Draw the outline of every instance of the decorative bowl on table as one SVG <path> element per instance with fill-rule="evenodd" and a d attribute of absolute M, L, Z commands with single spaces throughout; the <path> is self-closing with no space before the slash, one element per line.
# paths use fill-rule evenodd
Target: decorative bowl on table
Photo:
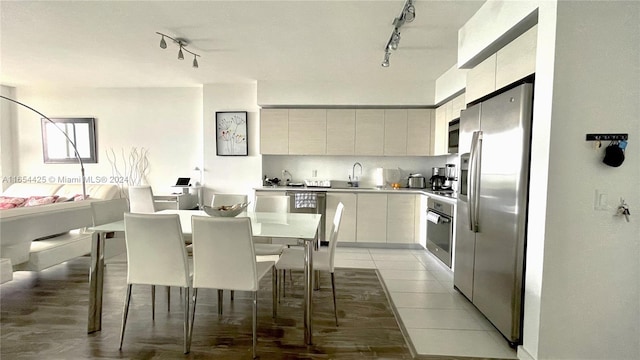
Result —
<path fill-rule="evenodd" d="M 236 216 L 245 210 L 249 203 L 238 203 L 240 204 L 229 205 L 225 205 L 212 207 L 208 206 L 203 206 L 204 210 L 209 216 L 222 217 L 234 217 Z"/>

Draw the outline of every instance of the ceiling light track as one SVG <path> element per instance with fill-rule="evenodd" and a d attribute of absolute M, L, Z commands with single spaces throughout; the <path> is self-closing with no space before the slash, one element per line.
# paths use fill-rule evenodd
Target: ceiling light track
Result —
<path fill-rule="evenodd" d="M 394 18 L 393 22 L 394 28 L 390 37 L 385 47 L 385 54 L 384 59 L 381 65 L 383 67 L 389 67 L 389 59 L 392 51 L 397 50 L 399 45 L 400 39 L 400 28 L 406 23 L 412 22 L 415 18 L 415 8 L 413 4 L 413 0 L 406 0 L 406 1 L 399 16 Z"/>
<path fill-rule="evenodd" d="M 188 39 L 180 38 L 174 38 L 168 35 L 159 32 L 155 32 L 161 36 L 160 46 L 163 50 L 167 48 L 167 44 L 165 40 L 165 37 L 171 40 L 179 46 L 178 59 L 183 61 L 184 57 L 183 50 L 188 53 L 194 56 L 192 64 L 193 68 L 198 68 L 199 66 L 197 59 L 200 55 L 193 52 L 185 48 L 189 43 Z"/>

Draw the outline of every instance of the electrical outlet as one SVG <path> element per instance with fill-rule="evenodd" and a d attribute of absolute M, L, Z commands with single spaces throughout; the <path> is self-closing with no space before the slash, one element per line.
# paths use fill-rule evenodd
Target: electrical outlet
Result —
<path fill-rule="evenodd" d="M 312 177 L 317 177 L 317 170 L 312 170 Z"/>

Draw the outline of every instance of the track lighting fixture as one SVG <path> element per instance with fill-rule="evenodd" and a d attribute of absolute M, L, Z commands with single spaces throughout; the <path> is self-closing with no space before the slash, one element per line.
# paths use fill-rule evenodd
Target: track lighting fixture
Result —
<path fill-rule="evenodd" d="M 174 38 L 165 34 L 159 32 L 155 32 L 161 36 L 160 46 L 163 50 L 167 48 L 167 43 L 166 45 L 165 37 L 170 39 L 179 46 L 178 59 L 183 61 L 184 57 L 183 50 L 194 56 L 194 59 L 192 64 L 194 68 L 198 68 L 199 66 L 197 59 L 200 55 L 197 54 L 185 48 L 189 43 L 189 41 L 183 38 Z"/>
<path fill-rule="evenodd" d="M 407 22 L 412 22 L 415 18 L 415 8 L 413 4 L 413 0 L 406 0 L 406 1 L 399 16 L 394 18 L 393 22 L 394 28 L 390 37 L 385 47 L 385 54 L 384 59 L 381 65 L 384 67 L 389 67 L 389 59 L 391 51 L 394 51 L 398 49 L 400 38 L 400 28 Z"/>

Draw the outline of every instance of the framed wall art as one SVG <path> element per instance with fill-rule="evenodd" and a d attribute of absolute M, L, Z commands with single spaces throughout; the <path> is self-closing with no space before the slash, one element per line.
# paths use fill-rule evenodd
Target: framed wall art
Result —
<path fill-rule="evenodd" d="M 236 111 L 234 112 L 216 112 L 216 147 L 218 156 L 248 156 L 247 111 Z"/>

